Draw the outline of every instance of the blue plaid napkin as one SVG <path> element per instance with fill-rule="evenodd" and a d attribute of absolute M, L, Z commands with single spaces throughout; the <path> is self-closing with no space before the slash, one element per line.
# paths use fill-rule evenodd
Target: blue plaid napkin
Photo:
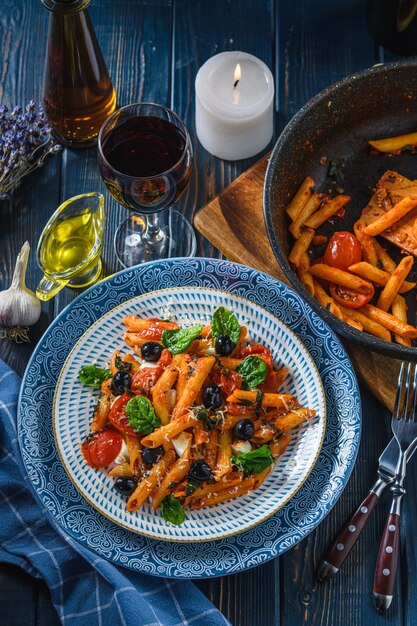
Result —
<path fill-rule="evenodd" d="M 52 601 L 63 625 L 91 626 L 107 624 L 129 626 L 178 626 L 192 624 L 196 626 L 213 626 L 230 624 L 225 618 L 190 581 L 172 581 L 156 578 L 117 567 L 80 545 L 60 528 L 43 508 L 42 510 L 32 494 L 32 487 L 25 471 L 19 449 L 16 426 L 17 401 L 20 382 L 18 376 L 0 360 L 0 561 L 15 564 L 35 577 L 44 579 L 51 592 Z"/>

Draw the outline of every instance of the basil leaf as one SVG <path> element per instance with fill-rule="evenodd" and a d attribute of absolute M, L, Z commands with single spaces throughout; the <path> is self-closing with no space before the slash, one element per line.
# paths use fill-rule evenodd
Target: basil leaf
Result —
<path fill-rule="evenodd" d="M 162 342 L 172 355 L 178 354 L 183 352 L 188 348 L 192 341 L 196 339 L 200 335 L 202 328 L 202 324 L 197 324 L 191 327 L 174 330 L 165 330 L 162 334 Z"/>
<path fill-rule="evenodd" d="M 202 482 L 198 480 L 191 477 L 188 477 L 187 482 L 185 488 L 185 494 L 186 496 L 190 496 L 200 487 L 201 487 Z"/>
<path fill-rule="evenodd" d="M 237 366 L 236 371 L 238 373 L 242 376 L 243 382 L 243 389 L 253 389 L 255 388 L 264 381 L 268 373 L 268 368 L 264 360 L 257 356 L 248 356 Z"/>
<path fill-rule="evenodd" d="M 147 435 L 153 432 L 156 427 L 160 426 L 160 419 L 155 415 L 153 407 L 150 401 L 145 396 L 134 396 L 127 402 L 125 411 L 131 426 L 137 430 L 139 434 Z"/>
<path fill-rule="evenodd" d="M 111 378 L 111 372 L 107 369 L 100 368 L 95 365 L 87 365 L 82 367 L 79 371 L 79 378 L 85 385 L 93 387 L 101 387 L 102 383 L 107 379 Z"/>
<path fill-rule="evenodd" d="M 239 468 L 244 474 L 259 473 L 268 467 L 274 462 L 274 458 L 268 445 L 264 444 L 263 446 L 250 452 L 242 454 L 238 456 L 231 456 L 231 463 Z"/>
<path fill-rule="evenodd" d="M 212 335 L 214 339 L 221 335 L 228 335 L 232 341 L 236 344 L 240 334 L 240 325 L 235 315 L 230 311 L 224 307 L 221 307 L 213 313 L 212 320 Z"/>
<path fill-rule="evenodd" d="M 162 515 L 165 521 L 172 523 L 170 524 L 178 525 L 182 524 L 186 518 L 184 510 L 179 500 L 170 494 L 163 500 L 160 506 Z"/>

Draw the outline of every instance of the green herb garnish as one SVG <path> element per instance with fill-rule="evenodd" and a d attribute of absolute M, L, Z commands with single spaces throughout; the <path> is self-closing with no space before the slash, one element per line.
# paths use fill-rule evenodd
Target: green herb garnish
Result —
<path fill-rule="evenodd" d="M 131 363 L 125 362 L 121 359 L 119 355 L 116 355 L 115 360 L 115 367 L 119 370 L 123 370 L 129 372 L 131 369 L 132 365 Z"/>
<path fill-rule="evenodd" d="M 232 464 L 237 466 L 239 470 L 243 471 L 245 475 L 254 473 L 256 474 L 261 472 L 271 465 L 274 461 L 274 458 L 268 445 L 264 443 L 264 445 L 250 452 L 242 454 L 238 456 L 232 455 L 231 460 Z"/>
<path fill-rule="evenodd" d="M 201 482 L 191 477 L 188 477 L 185 489 L 185 494 L 186 496 L 190 496 L 201 486 Z"/>
<path fill-rule="evenodd" d="M 264 360 L 257 356 L 248 356 L 240 363 L 236 369 L 236 372 L 242 376 L 243 381 L 242 385 L 244 389 L 248 390 L 255 388 L 264 381 L 268 373 L 268 368 Z"/>
<path fill-rule="evenodd" d="M 343 175 L 341 169 L 344 165 L 343 160 L 339 159 L 333 159 L 335 160 L 330 160 L 328 170 L 328 177 L 334 180 L 339 185 L 343 183 Z"/>
<path fill-rule="evenodd" d="M 163 500 L 160 506 L 162 515 L 165 521 L 172 523 L 170 524 L 178 525 L 182 524 L 186 518 L 184 510 L 179 500 L 170 494 Z"/>
<path fill-rule="evenodd" d="M 220 420 L 219 416 L 214 417 L 210 416 L 208 410 L 203 407 L 199 407 L 195 414 L 196 418 L 202 422 L 204 430 L 210 432 L 219 424 Z"/>
<path fill-rule="evenodd" d="M 101 387 L 102 383 L 107 379 L 111 378 L 111 372 L 107 369 L 100 368 L 95 365 L 86 365 L 81 368 L 79 372 L 79 378 L 85 385 L 93 387 Z"/>
<path fill-rule="evenodd" d="M 161 423 L 159 419 L 155 414 L 152 404 L 145 396 L 134 396 L 127 402 L 125 411 L 130 425 L 140 434 L 147 435 L 153 432 Z"/>
<path fill-rule="evenodd" d="M 232 341 L 236 344 L 239 338 L 240 332 L 240 325 L 235 315 L 230 311 L 224 307 L 221 307 L 213 313 L 212 320 L 212 335 L 214 339 L 221 335 L 228 335 Z"/>
<path fill-rule="evenodd" d="M 196 339 L 200 334 L 202 329 L 202 325 L 198 324 L 191 327 L 174 330 L 165 330 L 162 334 L 162 342 L 172 355 L 178 354 L 183 352 L 188 348 L 192 341 Z"/>

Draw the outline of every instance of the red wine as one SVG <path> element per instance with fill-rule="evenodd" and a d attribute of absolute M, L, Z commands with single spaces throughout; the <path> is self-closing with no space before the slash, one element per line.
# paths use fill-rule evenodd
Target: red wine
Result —
<path fill-rule="evenodd" d="M 105 160 L 100 159 L 100 166 L 105 182 L 113 196 L 127 208 L 150 212 L 158 211 L 175 202 L 187 185 L 191 170 L 191 150 L 186 150 L 187 140 L 183 132 L 172 123 L 162 118 L 150 116 L 129 118 L 110 131 L 102 142 L 102 150 Z"/>
<path fill-rule="evenodd" d="M 121 125 L 113 129 L 103 143 L 103 154 L 112 167 L 123 174 L 135 177 L 149 177 L 156 176 L 172 168 L 180 159 L 185 147 L 186 140 L 182 132 L 174 124 L 161 118 L 146 116 L 129 119 Z"/>

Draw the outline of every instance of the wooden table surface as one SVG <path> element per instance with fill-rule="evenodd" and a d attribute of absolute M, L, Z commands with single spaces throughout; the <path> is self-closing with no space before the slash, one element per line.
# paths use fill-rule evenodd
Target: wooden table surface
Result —
<path fill-rule="evenodd" d="M 92 0 L 90 13 L 117 92 L 119 105 L 140 101 L 154 101 L 170 106 L 185 120 L 194 143 L 195 165 L 189 189 L 180 206 L 189 217 L 257 159 L 227 163 L 210 156 L 197 142 L 194 127 L 194 78 L 199 67 L 212 55 L 224 50 L 243 50 L 262 58 L 274 72 L 276 84 L 276 136 L 286 122 L 311 96 L 337 79 L 389 58 L 376 46 L 367 32 L 365 20 L 366 1 L 360 0 L 202 0 Z M 380 536 L 390 500 L 384 497 L 343 571 L 327 585 L 316 582 L 316 565 L 338 527 L 373 481 L 378 457 L 389 438 L 389 415 L 363 390 L 363 436 L 355 470 L 341 499 L 320 526 L 296 547 L 279 558 L 241 574 L 196 583 L 235 626 L 309 625 L 347 626 L 412 625 L 417 623 L 415 600 L 417 588 L 416 552 L 417 548 L 415 458 L 411 464 L 406 484 L 408 493 L 404 503 L 402 556 L 395 599 L 387 616 L 383 618 L 374 611 L 372 599 L 373 572 Z M 67 151 L 49 160 L 44 169 L 26 179 L 8 201 L 0 201 L 0 290 L 8 287 L 16 255 L 25 240 L 29 240 L 33 251 L 48 217 L 65 198 L 84 192 L 105 189 L 98 172 L 95 149 Z M 0 6 L 0 103 L 11 106 L 40 98 L 48 15 L 39 0 L 3 0 Z M 58 623 L 46 586 L 13 567 L 0 565 L 0 622 L 6 626 L 52 626 Z M 38 339 L 61 309 L 78 294 L 66 288 L 52 301 L 43 305 L 41 321 L 31 330 L 32 343 L 18 345 L 5 341 L 0 342 L 0 355 L 21 375 Z M 125 212 L 106 194 L 107 222 L 104 253 L 107 274 L 119 270 L 112 247 L 113 233 Z M 216 257 L 220 255 L 202 236 L 198 236 L 198 255 Z M 41 276 L 32 252 L 27 279 L 33 289 Z"/>

